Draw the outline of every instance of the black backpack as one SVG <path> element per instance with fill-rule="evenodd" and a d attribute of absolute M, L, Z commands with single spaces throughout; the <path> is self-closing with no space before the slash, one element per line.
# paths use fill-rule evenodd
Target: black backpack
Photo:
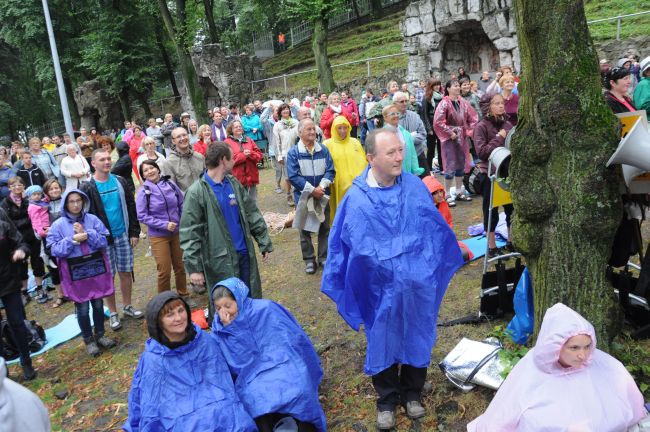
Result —
<path fill-rule="evenodd" d="M 7 320 L 3 318 L 0 322 L 0 334 L 2 349 L 0 351 L 0 355 L 7 360 L 12 360 L 19 357 L 19 351 L 14 339 L 11 329 Z M 42 349 L 46 343 L 45 332 L 42 326 L 34 320 L 23 320 L 28 331 L 28 343 L 30 352 L 34 353 Z"/>

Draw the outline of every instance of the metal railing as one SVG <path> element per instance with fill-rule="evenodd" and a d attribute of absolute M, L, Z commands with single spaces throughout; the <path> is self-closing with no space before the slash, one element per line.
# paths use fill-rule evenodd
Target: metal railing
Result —
<path fill-rule="evenodd" d="M 298 75 L 316 72 L 319 69 L 313 68 L 306 70 L 280 75 L 273 77 L 257 80 L 250 81 L 251 89 L 251 93 L 255 95 L 255 90 L 254 85 L 257 83 L 263 83 L 268 81 L 282 79 L 285 93 L 287 92 L 288 87 L 287 78 Z M 399 53 L 373 57 L 352 61 L 342 63 L 330 66 L 333 69 L 354 64 L 366 63 L 367 67 L 367 77 L 371 77 L 371 62 L 377 60 L 408 55 L 408 53 L 403 52 Z"/>
<path fill-rule="evenodd" d="M 47 136 L 60 135 L 66 132 L 65 124 L 63 120 L 55 120 L 35 127 L 31 126 L 26 126 L 24 129 L 27 137 L 38 136 L 42 137 Z"/>
<path fill-rule="evenodd" d="M 606 18 L 587 21 L 588 26 L 589 25 L 602 22 L 612 21 L 616 20 L 617 22 L 616 40 L 620 40 L 621 30 L 621 23 L 622 19 L 632 17 L 648 14 L 650 14 L 650 10 L 641 12 L 630 14 L 621 15 L 613 17 Z"/>

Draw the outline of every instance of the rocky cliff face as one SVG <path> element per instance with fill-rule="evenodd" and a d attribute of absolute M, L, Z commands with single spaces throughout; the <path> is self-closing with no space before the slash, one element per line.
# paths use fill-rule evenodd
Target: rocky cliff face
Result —
<path fill-rule="evenodd" d="M 519 51 L 512 0 L 422 0 L 411 3 L 407 8 L 404 20 L 401 25 L 404 36 L 404 51 L 409 54 L 407 81 L 411 82 L 437 75 L 444 79 L 457 72 L 458 67 L 463 66 L 467 73 L 479 73 L 484 70 L 492 71 L 501 65 L 511 65 L 518 71 L 520 67 Z"/>
<path fill-rule="evenodd" d="M 104 130 L 116 127 L 120 127 L 122 123 L 119 103 L 113 98 L 107 95 L 101 88 L 99 81 L 95 80 L 86 81 L 74 90 L 74 99 L 77 106 L 80 117 L 80 126 L 89 129 L 96 126 L 100 130 Z"/>

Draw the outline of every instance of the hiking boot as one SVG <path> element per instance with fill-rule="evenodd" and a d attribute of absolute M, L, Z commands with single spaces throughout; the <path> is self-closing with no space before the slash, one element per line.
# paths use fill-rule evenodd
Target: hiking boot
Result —
<path fill-rule="evenodd" d="M 100 350 L 96 342 L 92 339 L 91 339 L 86 342 L 85 340 L 87 354 L 92 357 L 96 357 L 100 354 Z"/>
<path fill-rule="evenodd" d="M 116 341 L 105 336 L 106 335 L 102 335 L 100 336 L 95 336 L 95 340 L 97 345 L 102 348 L 111 348 L 115 346 L 116 345 Z"/>
<path fill-rule="evenodd" d="M 503 248 L 504 251 L 508 253 L 515 253 L 516 251 L 512 243 L 511 242 L 507 242 L 505 246 Z"/>
<path fill-rule="evenodd" d="M 181 296 L 183 300 L 187 303 L 190 309 L 192 310 L 198 307 L 198 304 L 188 295 L 186 296 Z"/>
<path fill-rule="evenodd" d="M 314 274 L 316 271 L 316 266 L 315 262 L 311 261 L 310 261 L 306 263 L 305 269 L 305 273 L 310 274 Z"/>
<path fill-rule="evenodd" d="M 131 305 L 124 306 L 122 315 L 127 316 L 136 319 L 141 319 L 145 316 L 144 315 L 141 311 L 136 309 Z"/>
<path fill-rule="evenodd" d="M 21 366 L 23 371 L 22 379 L 25 381 L 30 381 L 36 378 L 37 377 L 37 373 L 35 369 L 34 369 L 30 360 L 27 364 L 22 364 L 21 362 Z"/>
<path fill-rule="evenodd" d="M 411 401 L 406 403 L 406 410 L 407 416 L 411 419 L 416 419 L 420 418 L 424 416 L 426 412 L 422 404 L 418 401 Z"/>
<path fill-rule="evenodd" d="M 289 206 L 290 207 L 294 207 L 295 205 L 295 204 L 294 200 L 292 196 L 287 196 L 287 203 Z"/>
<path fill-rule="evenodd" d="M 377 428 L 381 430 L 390 429 L 395 426 L 395 416 L 393 411 L 379 411 L 377 418 Z"/>
<path fill-rule="evenodd" d="M 119 317 L 117 313 L 111 313 L 109 319 L 109 324 L 112 331 L 116 331 L 120 330 L 122 326 L 120 322 Z"/>

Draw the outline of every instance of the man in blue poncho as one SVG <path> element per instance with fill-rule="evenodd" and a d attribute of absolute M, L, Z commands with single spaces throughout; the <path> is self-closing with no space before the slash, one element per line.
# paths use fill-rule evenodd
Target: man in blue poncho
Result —
<path fill-rule="evenodd" d="M 435 207 L 425 186 L 415 175 L 402 173 L 403 147 L 395 133 L 384 129 L 374 131 L 366 138 L 366 149 L 369 166 L 353 183 L 340 204 L 329 236 L 329 252 L 320 289 L 336 303 L 340 314 L 351 327 L 357 331 L 363 323 L 368 343 L 364 370 L 370 376 L 378 396 L 378 429 L 389 429 L 395 426 L 394 411 L 398 404 L 404 405 L 408 416 L 413 419 L 426 415 L 420 397 L 436 336 L 436 323 L 439 307 L 450 279 L 463 262 L 455 236 Z"/>

